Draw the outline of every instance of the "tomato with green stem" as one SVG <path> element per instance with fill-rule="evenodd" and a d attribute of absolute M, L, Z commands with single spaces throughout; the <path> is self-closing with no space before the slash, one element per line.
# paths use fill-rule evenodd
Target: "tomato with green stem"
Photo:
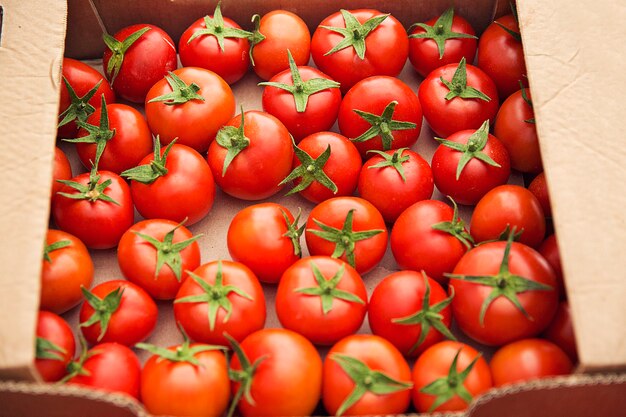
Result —
<path fill-rule="evenodd" d="M 45 382 L 54 382 L 59 380 L 67 374 L 67 367 L 74 357 L 75 349 L 75 342 L 72 330 L 68 324 L 60 316 L 48 311 L 39 311 L 37 320 L 36 339 L 36 355 L 35 366 L 40 375 Z"/>

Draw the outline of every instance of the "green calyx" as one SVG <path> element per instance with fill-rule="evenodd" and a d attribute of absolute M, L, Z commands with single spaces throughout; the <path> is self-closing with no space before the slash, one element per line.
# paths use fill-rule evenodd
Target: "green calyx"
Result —
<path fill-rule="evenodd" d="M 252 22 L 254 26 L 254 30 L 248 38 L 250 45 L 249 51 L 249 55 L 252 66 L 255 66 L 253 55 L 253 50 L 255 46 L 267 38 L 260 32 L 260 15 L 256 14 L 252 16 L 251 22 Z"/>
<path fill-rule="evenodd" d="M 459 97 L 463 99 L 478 99 L 489 102 L 491 98 L 482 92 L 473 87 L 467 85 L 466 60 L 464 56 L 459 63 L 457 68 L 450 82 L 441 77 L 440 76 L 440 81 L 450 90 L 445 97 L 446 100 L 450 100 L 456 97 Z"/>
<path fill-rule="evenodd" d="M 64 75 L 62 79 L 67 89 L 70 100 L 70 104 L 68 108 L 63 111 L 58 117 L 62 120 L 58 123 L 57 127 L 63 126 L 75 120 L 79 121 L 84 123 L 90 115 L 94 113 L 95 109 L 88 101 L 94 96 L 101 84 L 102 80 L 98 81 L 83 97 L 79 97 Z"/>
<path fill-rule="evenodd" d="M 438 223 L 431 226 L 434 229 L 451 235 L 458 239 L 466 248 L 468 250 L 474 246 L 474 241 L 471 235 L 466 230 L 464 221 L 460 217 L 458 213 L 458 207 L 455 201 L 448 195 L 448 199 L 452 202 L 454 211 L 452 220 Z"/>
<path fill-rule="evenodd" d="M 385 152 L 377 150 L 368 150 L 367 153 L 374 153 L 382 157 L 383 160 L 375 164 L 368 167 L 368 169 L 392 167 L 396 170 L 404 182 L 406 182 L 406 179 L 404 171 L 403 164 L 411 160 L 409 155 L 402 156 L 402 153 L 410 148 L 399 148 L 391 155 Z"/>
<path fill-rule="evenodd" d="M 442 145 L 462 153 L 457 166 L 456 175 L 456 180 L 458 181 L 463 170 L 470 161 L 475 158 L 491 166 L 500 168 L 501 166 L 485 153 L 483 151 L 488 142 L 489 130 L 489 120 L 486 120 L 477 131 L 474 132 L 468 139 L 466 144 L 456 142 L 441 138 L 435 137 L 436 140 Z"/>
<path fill-rule="evenodd" d="M 64 359 L 63 354 L 64 356 L 67 352 L 66 350 L 47 339 L 38 336 L 36 339 L 36 359 L 42 359 L 63 361 Z"/>
<path fill-rule="evenodd" d="M 521 34 L 510 29 L 500 23 L 501 22 L 494 21 L 494 23 L 501 27 L 504 30 L 516 40 L 516 41 L 521 43 Z M 519 21 L 517 11 L 515 6 L 513 2 L 509 3 L 511 11 L 515 21 L 519 26 Z"/>
<path fill-rule="evenodd" d="M 180 326 L 179 326 L 184 338 L 184 342 L 173 350 L 146 343 L 137 343 L 135 347 L 149 352 L 158 357 L 157 361 L 166 360 L 175 363 L 188 363 L 197 367 L 203 366 L 201 364 L 195 356 L 200 353 L 208 351 L 224 351 L 227 349 L 223 346 L 203 344 L 198 344 L 192 347 L 188 336 Z"/>
<path fill-rule="evenodd" d="M 121 69 L 124 60 L 124 56 L 128 49 L 145 33 L 151 29 L 150 27 L 144 27 L 128 36 L 124 41 L 119 41 L 107 33 L 103 34 L 103 39 L 105 44 L 112 53 L 112 55 L 109 61 L 106 69 L 106 73 L 112 85 L 115 81 Z"/>
<path fill-rule="evenodd" d="M 245 121 L 243 107 L 241 110 L 241 122 L 239 128 L 235 128 L 234 126 L 223 126 L 218 132 L 215 139 L 217 144 L 227 149 L 227 152 L 223 163 L 222 176 L 225 176 L 227 169 L 237 155 L 242 151 L 249 146 L 251 140 L 244 135 L 244 123 Z"/>
<path fill-rule="evenodd" d="M 297 146 L 294 141 L 293 146 L 294 152 L 301 164 L 297 167 L 293 169 L 289 175 L 278 184 L 281 185 L 298 178 L 302 180 L 285 195 L 290 195 L 305 190 L 315 181 L 336 194 L 338 190 L 337 186 L 328 176 L 323 169 L 331 155 L 331 147 L 329 143 L 325 151 L 316 158 L 311 157 L 309 154 Z"/>
<path fill-rule="evenodd" d="M 354 302 L 360 304 L 364 304 L 363 300 L 354 294 L 346 291 L 342 290 L 336 288 L 344 274 L 345 270 L 344 265 L 341 265 L 335 275 L 329 279 L 325 278 L 322 273 L 314 262 L 309 262 L 310 266 L 317 284 L 317 287 L 301 288 L 294 290 L 297 293 L 313 296 L 318 296 L 321 298 L 322 310 L 324 315 L 328 314 L 332 309 L 332 306 L 334 299 L 339 299 L 350 302 Z"/>
<path fill-rule="evenodd" d="M 71 246 L 71 241 L 67 240 L 60 240 L 48 245 L 44 245 L 43 258 L 46 262 L 52 263 L 52 258 L 51 260 L 50 253 L 52 252 L 66 247 Z"/>
<path fill-rule="evenodd" d="M 482 304 L 479 317 L 480 325 L 484 327 L 484 318 L 488 308 L 494 300 L 500 297 L 504 297 L 510 301 L 526 318 L 532 321 L 534 320 L 528 313 L 521 304 L 518 298 L 517 294 L 529 291 L 548 291 L 553 290 L 553 287 L 518 275 L 512 274 L 509 269 L 509 264 L 510 252 L 515 234 L 515 229 L 514 227 L 508 237 L 504 251 L 503 258 L 498 273 L 494 275 L 473 275 L 451 274 L 444 274 L 450 278 L 465 281 L 493 288 Z"/>
<path fill-rule="evenodd" d="M 292 85 L 283 83 L 273 82 L 262 82 L 257 85 L 262 86 L 270 86 L 284 90 L 293 95 L 296 107 L 296 111 L 300 113 L 305 112 L 308 102 L 310 96 L 318 92 L 332 88 L 339 88 L 341 83 L 325 78 L 313 78 L 306 81 L 302 80 L 300 73 L 289 49 L 287 50 L 290 70 L 293 84 Z"/>
<path fill-rule="evenodd" d="M 459 349 L 455 355 L 448 372 L 447 376 L 439 378 L 420 389 L 421 393 L 437 396 L 435 400 L 428 411 L 429 413 L 433 411 L 437 408 L 451 399 L 456 395 L 460 397 L 466 404 L 470 404 L 473 398 L 469 391 L 465 388 L 464 383 L 475 364 L 481 356 L 479 353 L 466 368 L 459 373 L 457 367 L 458 357 L 462 349 Z"/>
<path fill-rule="evenodd" d="M 122 297 L 124 290 L 121 286 L 109 293 L 102 299 L 92 293 L 81 285 L 81 290 L 87 301 L 94 310 L 93 314 L 84 322 L 80 323 L 80 327 L 89 327 L 99 322 L 101 330 L 99 335 L 96 341 L 101 341 L 106 333 L 111 317 L 115 311 L 117 311 L 121 303 Z"/>
<path fill-rule="evenodd" d="M 341 9 L 340 12 L 342 14 L 345 24 L 345 28 L 338 27 L 320 26 L 320 27 L 343 35 L 344 39 L 337 43 L 334 47 L 324 54 L 325 56 L 331 54 L 349 47 L 353 47 L 358 57 L 362 60 L 365 58 L 366 48 L 365 38 L 381 24 L 390 14 L 385 14 L 373 17 L 362 24 L 358 21 L 356 17 L 347 10 Z"/>
<path fill-rule="evenodd" d="M 167 175 L 168 169 L 166 168 L 167 158 L 170 151 L 177 139 L 175 139 L 167 145 L 162 156 L 160 151 L 161 149 L 159 135 L 153 137 L 153 160 L 148 164 L 139 166 L 128 169 L 120 174 L 122 177 L 145 184 L 151 184 L 161 177 Z"/>
<path fill-rule="evenodd" d="M 478 39 L 476 36 L 464 33 L 453 32 L 451 28 L 452 26 L 454 14 L 454 8 L 452 7 L 442 13 L 433 26 L 430 26 L 423 23 L 417 23 L 411 26 L 409 30 L 410 31 L 417 26 L 425 30 L 425 33 L 422 33 L 409 35 L 409 38 L 420 38 L 431 39 L 436 42 L 439 53 L 439 60 L 443 57 L 445 49 L 445 42 L 447 39 L 466 38 Z"/>
<path fill-rule="evenodd" d="M 97 164 L 94 164 L 90 172 L 89 181 L 87 185 L 84 185 L 74 181 L 68 180 L 56 180 L 59 182 L 72 188 L 78 192 L 72 193 L 58 192 L 58 194 L 67 198 L 78 200 L 85 200 L 94 203 L 100 200 L 106 202 L 119 205 L 119 203 L 103 192 L 112 184 L 112 180 L 109 179 L 101 183 L 99 181 L 101 177 L 97 171 Z"/>
<path fill-rule="evenodd" d="M 345 254 L 348 263 L 355 268 L 355 256 L 354 252 L 357 241 L 368 239 L 383 232 L 384 230 L 376 229 L 353 232 L 353 218 L 355 209 L 351 209 L 347 214 L 342 229 L 338 229 L 327 225 L 314 218 L 313 222 L 322 230 L 306 229 L 312 234 L 330 242 L 335 243 L 335 249 L 330 257 L 339 258 Z"/>
<path fill-rule="evenodd" d="M 91 374 L 88 370 L 84 369 L 84 363 L 90 358 L 100 354 L 100 350 L 96 347 L 88 351 L 87 344 L 85 339 L 82 335 L 78 335 L 79 341 L 81 348 L 81 354 L 78 359 L 70 362 L 66 367 L 67 375 L 59 381 L 58 380 L 57 384 L 63 384 L 75 377 L 80 375 L 83 376 L 90 376 Z"/>
<path fill-rule="evenodd" d="M 350 394 L 346 397 L 336 412 L 335 416 L 341 416 L 351 407 L 356 403 L 368 392 L 378 395 L 385 395 L 410 389 L 414 386 L 411 382 L 399 381 L 382 372 L 370 369 L 365 363 L 355 358 L 342 354 L 332 353 L 329 358 L 338 364 L 354 383 L 354 387 Z"/>
<path fill-rule="evenodd" d="M 192 100 L 206 101 L 202 95 L 198 94 L 200 87 L 195 83 L 187 84 L 177 75 L 171 71 L 164 77 L 172 89 L 172 92 L 156 97 L 148 101 L 147 103 L 162 102 L 166 105 L 180 105 Z"/>
<path fill-rule="evenodd" d="M 357 138 L 351 139 L 354 142 L 364 142 L 380 136 L 384 150 L 391 150 L 394 138 L 392 132 L 399 130 L 410 130 L 416 128 L 416 124 L 411 122 L 393 120 L 393 114 L 398 101 L 391 101 L 385 108 L 380 116 L 357 109 L 352 110 L 372 126 Z"/>
<path fill-rule="evenodd" d="M 294 255 L 299 257 L 302 253 L 300 242 L 300 238 L 304 231 L 306 226 L 306 223 L 299 227 L 299 223 L 301 215 L 301 209 L 300 207 L 298 213 L 293 222 L 290 222 L 289 218 L 284 210 L 280 210 L 284 219 L 287 230 L 283 235 L 284 236 L 290 238 L 294 249 Z"/>
<path fill-rule="evenodd" d="M 521 90 L 521 94 L 522 98 L 528 106 L 532 109 L 533 109 L 533 104 L 530 98 L 527 93 L 526 89 L 523 85 L 521 81 L 519 81 L 520 88 Z M 534 117 L 533 117 L 529 119 L 525 119 L 524 122 L 531 124 L 535 124 L 536 122 Z"/>
<path fill-rule="evenodd" d="M 422 300 L 422 309 L 406 317 L 392 319 L 393 323 L 412 326 L 420 325 L 420 334 L 418 339 L 414 345 L 409 349 L 409 354 L 413 353 L 424 341 L 431 328 L 433 328 L 449 340 L 457 340 L 448 328 L 443 322 L 443 316 L 440 312 L 444 309 L 451 303 L 454 297 L 454 290 L 452 286 L 451 293 L 449 297 L 431 306 L 430 299 L 431 290 L 426 273 L 422 271 L 425 287 L 425 291 Z"/>
<path fill-rule="evenodd" d="M 201 36 L 214 36 L 216 39 L 220 48 L 220 51 L 224 52 L 225 48 L 224 43 L 224 38 L 244 38 L 246 39 L 253 35 L 252 33 L 241 29 L 225 26 L 221 10 L 221 1 L 217 4 L 212 17 L 208 16 L 208 15 L 204 17 L 205 29 L 201 29 L 194 32 L 187 42 L 188 45 L 195 39 Z"/>
<path fill-rule="evenodd" d="M 240 384 L 238 389 L 235 394 L 228 412 L 227 417 L 232 417 L 237 405 L 243 397 L 251 405 L 255 405 L 255 401 L 252 397 L 251 392 L 251 388 L 255 372 L 259 366 L 267 357 L 266 355 L 258 358 L 252 364 L 239 344 L 236 340 L 226 333 L 223 335 L 228 339 L 233 350 L 240 363 L 241 369 L 239 370 L 229 367 L 228 371 L 229 379 L 234 382 Z"/>
<path fill-rule="evenodd" d="M 253 301 L 252 297 L 241 289 L 233 285 L 223 285 L 222 261 L 218 261 L 214 284 L 212 285 L 194 273 L 187 271 L 189 277 L 193 279 L 204 292 L 203 294 L 186 296 L 175 300 L 174 303 L 208 303 L 208 318 L 210 331 L 214 331 L 218 312 L 221 307 L 226 313 L 223 323 L 228 321 L 232 313 L 232 304 L 228 297 L 230 293 L 234 293 L 239 296 Z"/>

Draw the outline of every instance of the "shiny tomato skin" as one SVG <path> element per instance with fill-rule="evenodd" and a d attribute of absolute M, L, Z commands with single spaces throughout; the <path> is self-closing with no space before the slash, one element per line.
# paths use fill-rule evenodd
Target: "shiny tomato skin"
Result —
<path fill-rule="evenodd" d="M 344 337 L 357 332 L 363 322 L 367 309 L 367 291 L 361 277 L 356 270 L 341 260 L 328 257 L 315 256 L 301 259 L 285 271 L 280 281 L 276 295 L 276 313 L 283 327 L 294 331 L 304 336 L 313 343 L 317 345 L 332 345 Z M 362 300 L 362 304 L 337 298 L 333 300 L 332 309 L 325 314 L 323 313 L 321 297 L 297 293 L 298 289 L 319 287 L 314 276 L 311 264 L 315 265 L 320 271 L 326 280 L 333 278 L 340 268 L 345 267 L 344 272 L 336 288 L 353 294 Z"/>
<path fill-rule="evenodd" d="M 539 202 L 543 210 L 544 214 L 547 218 L 552 218 L 552 212 L 549 191 L 547 187 L 546 177 L 544 172 L 540 172 L 531 182 L 528 187 L 529 191 L 535 195 Z"/>
<path fill-rule="evenodd" d="M 395 121 L 413 122 L 416 126 L 412 129 L 391 131 L 394 138 L 391 145 L 391 149 L 396 149 L 404 147 L 411 147 L 419 139 L 422 123 L 422 109 L 418 97 L 407 84 L 398 79 L 388 76 L 373 76 L 360 81 L 347 92 L 340 106 L 338 120 L 338 125 L 342 134 L 352 139 L 357 138 L 371 128 L 370 124 L 356 113 L 355 109 L 381 116 L 386 107 L 393 101 L 397 102 L 392 118 Z M 384 150 L 380 135 L 364 142 L 353 142 L 364 159 L 370 156 L 366 151 L 373 150 Z"/>
<path fill-rule="evenodd" d="M 458 204 L 469 205 L 474 205 L 490 190 L 500 185 L 506 184 L 510 175 L 510 161 L 508 152 L 500 140 L 489 133 L 487 142 L 482 152 L 496 162 L 500 167 L 490 165 L 476 158 L 472 158 L 463 169 L 458 179 L 456 175 L 458 165 L 463 153 L 450 148 L 441 143 L 432 157 L 432 167 L 435 184 L 438 190 L 443 194 L 452 197 Z M 454 133 L 446 139 L 458 143 L 467 144 L 470 136 L 476 132 L 472 130 L 465 130 Z"/>
<path fill-rule="evenodd" d="M 264 416 L 304 416 L 311 415 L 319 402 L 322 382 L 322 362 L 318 352 L 312 344 L 304 337 L 290 330 L 277 328 L 260 330 L 248 336 L 241 343 L 241 347 L 252 364 L 261 357 L 265 357 L 254 374 L 251 386 L 251 395 L 256 404 L 249 404 L 244 397 L 238 404 L 239 411 L 243 417 Z M 239 359 L 234 354 L 230 362 L 231 369 L 240 370 L 241 366 Z M 240 384 L 233 382 L 231 386 L 231 391 L 236 393 Z"/>
<path fill-rule="evenodd" d="M 179 252 L 181 260 L 181 273 L 180 280 L 177 279 L 175 273 L 169 265 L 163 265 L 156 275 L 157 250 L 152 244 L 140 237 L 137 233 L 148 235 L 162 242 L 167 234 L 179 225 L 175 221 L 160 219 L 153 219 L 138 222 L 125 232 L 118 245 L 117 254 L 118 263 L 121 271 L 126 279 L 139 286 L 155 299 L 162 300 L 168 300 L 174 298 L 183 281 L 187 278 L 187 271 L 195 269 L 200 266 L 201 258 L 200 249 L 198 243 L 194 242 Z M 174 233 L 173 244 L 191 239 L 194 235 L 184 226 L 179 226 Z"/>
<path fill-rule="evenodd" d="M 280 120 L 293 136 L 296 143 L 305 137 L 318 132 L 330 130 L 337 118 L 341 101 L 341 93 L 339 88 L 329 88 L 310 95 L 304 112 L 297 111 L 293 94 L 285 90 L 271 86 L 266 86 L 263 91 L 262 100 L 263 110 L 271 114 Z M 318 78 L 331 79 L 330 77 L 315 68 L 301 65 L 298 69 L 303 82 Z M 290 70 L 285 70 L 272 77 L 270 81 L 289 85 L 293 85 L 293 80 Z"/>
<path fill-rule="evenodd" d="M 553 343 L 542 339 L 522 339 L 503 346 L 492 357 L 490 364 L 494 385 L 498 387 L 512 383 L 528 381 L 545 377 L 571 374 L 573 366 L 572 362 L 564 351 Z"/>
<path fill-rule="evenodd" d="M 51 202 L 55 197 L 57 192 L 62 188 L 62 184 L 56 180 L 69 180 L 73 177 L 70 163 L 66 155 L 59 147 L 55 147 L 55 150 L 53 164 L 53 171 L 51 193 Z"/>
<path fill-rule="evenodd" d="M 81 287 L 89 288 L 93 282 L 94 272 L 94 266 L 90 255 L 84 244 L 76 237 L 64 231 L 49 229 L 46 236 L 46 246 L 59 241 L 70 241 L 69 246 L 49 252 L 50 262 L 44 259 L 42 263 L 40 300 L 40 309 L 50 311 L 57 314 L 62 314 L 80 303 L 83 298 Z"/>
<path fill-rule="evenodd" d="M 563 277 L 563 273 L 557 239 L 555 234 L 552 234 L 546 238 L 538 249 L 541 254 L 549 263 L 555 273 L 557 280 L 557 284 L 561 300 L 562 299 L 566 299 L 567 295 Z"/>
<path fill-rule="evenodd" d="M 200 153 L 205 153 L 213 141 L 218 130 L 232 118 L 235 112 L 235 99 L 230 87 L 223 79 L 213 72 L 202 68 L 186 67 L 172 72 L 187 84 L 194 83 L 200 87 L 197 93 L 205 99 L 193 99 L 181 104 L 169 105 L 162 101 L 149 102 L 158 97 L 172 92 L 172 88 L 165 78 L 161 78 L 150 89 L 146 96 L 145 105 L 146 119 L 153 134 L 158 135 L 163 145 L 169 144 L 178 137 L 177 144 L 185 145 L 193 148 Z"/>
<path fill-rule="evenodd" d="M 328 353 L 324 362 L 323 377 L 322 399 L 325 408 L 331 415 L 335 415 L 340 406 L 352 391 L 355 384 L 345 371 L 332 358 L 333 353 L 355 358 L 367 365 L 370 369 L 384 373 L 396 380 L 404 382 L 410 382 L 411 376 L 410 368 L 400 352 L 388 341 L 378 336 L 358 334 L 345 337 L 333 346 Z M 389 394 L 379 395 L 367 392 L 353 405 L 345 411 L 345 415 L 384 415 L 401 414 L 406 411 L 410 403 L 410 388 Z"/>
<path fill-rule="evenodd" d="M 112 36 L 122 43 L 130 35 L 146 27 L 151 28 L 131 45 L 124 55 L 123 63 L 117 76 L 113 81 L 107 70 L 108 64 L 113 54 L 107 47 L 103 55 L 103 67 L 108 80 L 112 82 L 112 87 L 118 96 L 135 103 L 142 103 L 151 87 L 169 72 L 177 69 L 177 56 L 174 42 L 168 34 L 156 26 L 148 24 L 137 24 L 123 28 Z"/>
<path fill-rule="evenodd" d="M 577 345 L 571 316 L 571 311 L 567 301 L 562 301 L 560 302 L 553 320 L 543 333 L 542 336 L 558 346 L 567 354 L 573 363 L 577 363 L 578 361 Z"/>
<path fill-rule="evenodd" d="M 36 337 L 45 339 L 51 342 L 65 351 L 64 352 L 52 351 L 51 353 L 61 356 L 62 360 L 54 359 L 35 359 L 35 366 L 40 375 L 45 382 L 54 382 L 59 380 L 67 374 L 67 366 L 74 357 L 75 349 L 75 342 L 71 327 L 61 317 L 51 312 L 41 310 L 38 314 Z"/>
<path fill-rule="evenodd" d="M 461 372 L 469 366 L 471 362 L 480 353 L 471 346 L 456 341 L 443 341 L 432 346 L 420 356 L 413 367 L 412 376 L 414 384 L 412 395 L 413 404 L 420 413 L 429 411 L 436 398 L 432 395 L 419 392 L 422 388 L 440 378 L 447 376 L 454 357 L 460 351 L 457 362 L 457 372 Z M 489 367 L 484 358 L 480 357 L 477 361 L 463 384 L 467 391 L 474 397 L 490 389 L 493 385 Z M 435 409 L 440 412 L 465 410 L 469 405 L 456 394 L 455 396 Z"/>
<path fill-rule="evenodd" d="M 296 253 L 292 240 L 286 235 L 288 228 L 283 213 L 287 216 L 290 223 L 294 222 L 294 217 L 286 207 L 272 202 L 267 202 L 248 206 L 237 213 L 232 219 L 227 232 L 227 244 L 230 255 L 234 261 L 239 262 L 249 267 L 261 282 L 270 283 L 278 283 L 284 271 L 294 263 L 299 260 L 301 255 Z"/>
<path fill-rule="evenodd" d="M 212 173 L 205 159 L 194 149 L 184 145 L 180 145 L 176 143 L 170 149 L 165 166 L 168 172 L 149 185 L 136 181 L 131 181 L 130 188 L 133 200 L 138 212 L 146 219 L 161 218 L 171 220 L 179 223 L 186 219 L 186 225 L 192 225 L 203 219 L 210 211 L 213 205 L 215 194 L 215 185 Z M 145 157 L 137 165 L 148 165 L 154 158 L 152 152 Z M 165 148 L 161 148 L 162 156 Z"/>
<path fill-rule="evenodd" d="M 523 187 L 515 185 L 502 185 L 494 188 L 485 194 L 477 204 L 472 215 L 470 226 L 470 232 L 476 243 L 499 238 L 507 226 L 511 229 L 516 228 L 516 233 L 523 232 L 517 241 L 536 248 L 542 243 L 546 229 L 545 218 L 540 203 L 533 194 Z"/>
<path fill-rule="evenodd" d="M 428 162 L 417 153 L 410 150 L 403 150 L 401 157 L 409 156 L 409 160 L 402 164 L 406 181 L 404 181 L 399 173 L 395 168 L 390 166 L 382 167 L 373 167 L 384 160 L 380 155 L 374 155 L 364 163 L 360 173 L 357 187 L 359 195 L 374 205 L 381 213 L 387 223 L 393 223 L 403 211 L 416 202 L 431 198 L 434 190 L 434 185 L 432 171 Z M 389 150 L 386 154 L 393 155 L 396 150 Z"/>

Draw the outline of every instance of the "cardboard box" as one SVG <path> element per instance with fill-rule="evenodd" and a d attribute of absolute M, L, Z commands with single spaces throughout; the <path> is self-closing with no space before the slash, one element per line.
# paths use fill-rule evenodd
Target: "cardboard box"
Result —
<path fill-rule="evenodd" d="M 467 414 L 474 416 L 520 415 L 624 415 L 626 404 L 626 285 L 623 275 L 626 244 L 626 164 L 626 141 L 620 128 L 626 124 L 626 108 L 622 103 L 626 90 L 626 55 L 621 54 L 626 10 L 607 0 L 596 1 L 590 11 L 577 1 L 519 0 L 518 9 L 539 135 L 548 180 L 581 363 L 578 374 L 495 390 L 477 400 Z M 0 416 L 18 415 L 77 416 L 88 410 L 90 416 L 147 415 L 136 401 L 79 388 L 36 384 L 37 376 L 33 366 L 35 325 L 38 302 L 41 247 L 48 224 L 52 152 L 55 140 L 58 96 L 67 7 L 66 1 L 4 0 L 0 32 L 0 224 L 3 235 L 0 260 L 4 272 L 0 276 L 0 381 Z M 144 22 L 160 25 L 176 39 L 192 21 L 212 11 L 216 2 L 196 0 L 137 0 L 129 2 L 70 0 L 67 30 L 67 55 L 83 58 L 97 57 L 102 51 L 100 23 L 111 33 L 131 23 Z M 252 14 L 282 7 L 297 12 L 313 27 L 324 17 L 339 8 L 374 7 L 394 14 L 406 25 L 428 19 L 449 6 L 448 1 L 404 0 L 343 0 L 335 1 L 223 0 L 222 12 L 246 27 Z M 203 262 L 229 255 L 222 240 L 237 203 L 220 194 L 225 209 L 215 209 L 207 218 L 192 230 L 215 233 L 204 244 Z M 505 13 L 509 2 L 492 0 L 456 1 L 456 11 L 470 20 L 478 30 L 484 29 L 494 15 Z M 258 94 L 250 92 L 258 80 L 252 75 L 235 87 L 237 99 L 260 109 Z M 93 254 L 101 278 L 116 268 L 115 251 L 101 251 Z M 174 326 L 161 326 L 149 340 L 169 344 L 178 342 Z M 365 279 L 369 288 L 394 265 L 386 262 Z M 431 134 L 426 126 L 418 143 L 420 152 L 429 152 L 424 138 Z M 290 209 L 305 204 L 295 197 L 286 200 Z M 415 83 L 418 77 L 406 70 L 402 76 Z M 161 305 L 161 315 L 172 314 L 167 305 Z M 100 22 L 96 18 L 91 5 L 99 12 Z"/>

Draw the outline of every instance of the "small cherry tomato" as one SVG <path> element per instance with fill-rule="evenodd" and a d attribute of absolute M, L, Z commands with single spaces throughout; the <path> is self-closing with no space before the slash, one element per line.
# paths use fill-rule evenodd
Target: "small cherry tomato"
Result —
<path fill-rule="evenodd" d="M 528 187 L 529 191 L 534 194 L 537 199 L 542 207 L 544 214 L 547 218 L 551 218 L 552 214 L 550 198 L 546 180 L 544 172 L 540 172 L 531 182 Z"/>
<path fill-rule="evenodd" d="M 542 335 L 546 339 L 552 342 L 561 348 L 569 357 L 573 363 L 578 362 L 578 358 L 576 342 L 571 315 L 570 308 L 567 301 L 561 301 L 558 307 L 554 318 Z"/>
<path fill-rule="evenodd" d="M 555 273 L 558 288 L 561 299 L 566 299 L 567 295 L 564 283 L 563 274 L 557 238 L 555 234 L 552 234 L 546 238 L 538 249 L 541 254 L 549 263 Z"/>
<path fill-rule="evenodd" d="M 54 155 L 53 166 L 52 185 L 51 192 L 51 201 L 55 198 L 56 194 L 62 188 L 63 184 L 56 180 L 70 180 L 73 176 L 70 164 L 68 159 L 65 153 L 59 148 L 55 146 L 55 151 Z"/>
<path fill-rule="evenodd" d="M 39 311 L 38 316 L 36 335 L 36 358 L 35 365 L 40 375 L 45 382 L 54 382 L 59 380 L 67 374 L 67 367 L 74 357 L 75 349 L 75 342 L 71 327 L 61 317 L 53 313 L 46 311 Z"/>

